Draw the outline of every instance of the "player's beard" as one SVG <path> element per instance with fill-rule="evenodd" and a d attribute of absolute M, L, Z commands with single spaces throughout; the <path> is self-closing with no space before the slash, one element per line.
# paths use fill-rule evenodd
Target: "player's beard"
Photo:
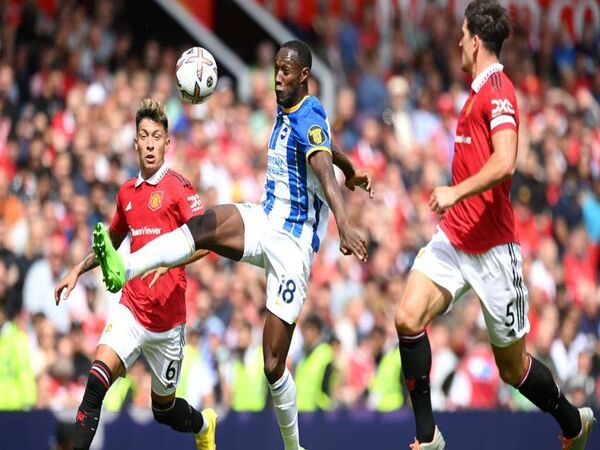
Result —
<path fill-rule="evenodd" d="M 289 92 L 281 91 L 277 91 L 275 92 L 276 96 L 276 100 L 278 104 L 284 107 L 289 107 L 294 105 L 289 105 L 291 96 Z"/>

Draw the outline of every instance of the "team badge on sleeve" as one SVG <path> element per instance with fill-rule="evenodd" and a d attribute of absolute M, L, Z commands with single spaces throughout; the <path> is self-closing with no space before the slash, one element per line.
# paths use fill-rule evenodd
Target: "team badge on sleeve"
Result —
<path fill-rule="evenodd" d="M 321 145 L 325 142 L 325 133 L 321 127 L 317 125 L 314 125 L 309 128 L 308 133 L 308 140 L 310 144 L 314 146 Z"/>
<path fill-rule="evenodd" d="M 155 211 L 160 208 L 162 204 L 163 192 L 164 191 L 154 191 L 150 196 L 148 206 L 152 211 Z"/>

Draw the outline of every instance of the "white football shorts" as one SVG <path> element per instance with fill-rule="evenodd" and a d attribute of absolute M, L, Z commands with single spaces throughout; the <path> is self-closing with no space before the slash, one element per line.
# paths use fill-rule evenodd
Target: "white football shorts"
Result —
<path fill-rule="evenodd" d="M 265 269 L 267 281 L 267 308 L 278 317 L 290 324 L 294 324 L 299 315 L 307 294 L 308 281 L 315 251 L 311 248 L 285 231 L 274 228 L 271 224 L 261 205 L 252 203 L 235 204 L 241 214 L 245 229 L 244 238 L 244 254 L 241 261 L 260 267 Z"/>
<path fill-rule="evenodd" d="M 183 357 L 183 349 L 185 345 L 185 325 L 181 324 L 169 330 L 162 332 L 151 332 L 139 324 L 131 312 L 126 306 L 119 304 L 110 315 L 98 344 L 104 344 L 113 349 L 125 365 L 126 369 L 130 368 L 142 351 L 152 370 L 152 391 L 161 396 L 167 396 L 174 393 L 178 384 Z"/>
<path fill-rule="evenodd" d="M 523 281 L 522 268 L 522 259 L 520 246 L 514 243 L 499 245 L 481 254 L 468 254 L 455 247 L 439 227 L 430 242 L 419 251 L 412 268 L 422 273 L 434 282 L 449 291 L 453 298 L 448 311 L 461 296 L 471 288 L 475 291 L 481 302 L 486 325 L 492 344 L 499 347 L 505 347 L 513 343 L 528 333 L 530 326 L 528 319 L 528 291 Z"/>

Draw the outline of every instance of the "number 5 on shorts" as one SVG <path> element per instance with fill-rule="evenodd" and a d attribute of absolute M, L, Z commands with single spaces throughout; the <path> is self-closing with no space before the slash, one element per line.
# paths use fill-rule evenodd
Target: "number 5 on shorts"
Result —
<path fill-rule="evenodd" d="M 507 305 L 506 312 L 506 317 L 505 326 L 510 327 L 514 326 L 515 319 L 514 312 L 513 314 L 512 308 L 514 301 L 511 300 Z"/>

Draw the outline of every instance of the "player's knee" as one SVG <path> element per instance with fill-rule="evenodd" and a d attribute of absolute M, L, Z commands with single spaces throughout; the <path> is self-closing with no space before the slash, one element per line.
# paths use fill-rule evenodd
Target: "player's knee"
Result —
<path fill-rule="evenodd" d="M 201 215 L 197 215 L 190 218 L 186 223 L 186 225 L 190 231 L 193 237 L 198 249 L 198 245 L 202 243 L 202 236 L 204 235 L 203 230 L 206 224 L 206 215 L 210 213 L 213 210 L 208 210 L 207 212 Z"/>
<path fill-rule="evenodd" d="M 424 330 L 427 324 L 424 321 L 423 316 L 419 314 L 407 307 L 402 302 L 396 307 L 395 318 L 395 324 L 398 335 L 414 334 L 419 333 Z"/>
<path fill-rule="evenodd" d="M 500 377 L 505 383 L 514 386 L 518 385 L 523 376 L 521 364 L 498 364 L 498 369 Z"/>
<path fill-rule="evenodd" d="M 270 384 L 272 384 L 279 380 L 282 377 L 285 370 L 285 365 L 284 361 L 280 361 L 280 358 L 273 354 L 269 355 L 265 354 L 264 361 L 264 372 L 267 379 Z"/>

